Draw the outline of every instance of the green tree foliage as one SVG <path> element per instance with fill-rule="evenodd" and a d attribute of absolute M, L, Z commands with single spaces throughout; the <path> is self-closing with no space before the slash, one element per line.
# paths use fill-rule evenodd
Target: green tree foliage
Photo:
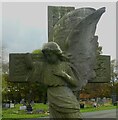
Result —
<path fill-rule="evenodd" d="M 15 83 L 9 82 L 9 74 L 7 74 L 3 73 L 2 78 L 2 101 L 5 102 L 9 101 L 13 101 L 17 99 L 19 99 L 19 102 L 21 98 L 20 96 L 20 98 L 17 96 L 19 96 L 17 92 L 18 91 L 19 91 L 17 87 L 17 84 L 19 83 Z"/>
<path fill-rule="evenodd" d="M 83 93 L 89 95 L 90 98 L 94 98 L 101 97 L 101 98 L 106 97 L 111 97 L 111 91 L 112 89 L 111 84 L 107 83 L 88 83 L 81 92 L 82 95 Z"/>
<path fill-rule="evenodd" d="M 116 100 L 118 100 L 118 61 L 116 60 L 112 60 L 111 63 L 111 78 L 112 92 L 112 96 L 114 95 L 116 95 Z M 115 103 L 113 96 L 112 98 L 113 103 L 114 105 L 114 101 Z"/>
<path fill-rule="evenodd" d="M 116 89 L 116 91 L 115 91 L 118 98 L 118 82 L 115 82 L 114 86 Z"/>
<path fill-rule="evenodd" d="M 40 54 L 41 52 L 41 50 L 39 49 L 37 49 L 32 52 L 32 53 L 36 54 Z"/>

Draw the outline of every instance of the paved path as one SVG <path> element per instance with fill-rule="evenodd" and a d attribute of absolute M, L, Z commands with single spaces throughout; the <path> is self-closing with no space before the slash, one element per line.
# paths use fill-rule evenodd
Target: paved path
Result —
<path fill-rule="evenodd" d="M 100 119 L 98 118 L 102 119 L 100 118 L 107 118 L 103 120 L 107 120 L 107 119 L 110 120 L 115 120 L 113 119 L 117 120 L 118 120 L 118 108 L 116 111 L 116 109 L 112 109 L 110 110 L 104 110 L 100 111 L 90 112 L 82 113 L 82 117 L 85 118 L 85 120 L 94 120 L 95 117 L 96 118 Z M 93 118 L 93 119 L 86 119 L 87 118 Z M 50 118 L 48 117 L 43 117 L 46 118 Z M 108 118 L 109 118 L 110 119 L 108 119 Z M 117 119 L 116 119 L 116 118 L 117 118 Z"/>
<path fill-rule="evenodd" d="M 85 118 L 118 118 L 118 114 L 118 110 L 114 109 L 110 110 L 105 110 L 101 111 L 91 112 L 82 113 L 83 117 Z M 117 116 L 117 117 L 116 117 L 116 116 Z"/>

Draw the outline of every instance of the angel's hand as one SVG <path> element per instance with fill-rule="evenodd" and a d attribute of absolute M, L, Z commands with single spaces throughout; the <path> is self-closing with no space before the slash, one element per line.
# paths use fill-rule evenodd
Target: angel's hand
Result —
<path fill-rule="evenodd" d="M 54 75 L 59 76 L 65 78 L 69 78 L 70 80 L 70 76 L 64 71 L 60 71 L 60 72 L 53 73 Z"/>
<path fill-rule="evenodd" d="M 30 53 L 26 53 L 25 58 L 25 62 L 27 69 L 32 69 L 33 68 L 33 64 L 32 60 L 31 55 Z"/>
<path fill-rule="evenodd" d="M 53 72 L 54 75 L 64 78 L 65 81 L 73 86 L 77 87 L 78 83 L 78 81 L 72 78 L 73 77 L 69 75 L 64 71 L 60 71 L 62 72 L 54 73 Z"/>

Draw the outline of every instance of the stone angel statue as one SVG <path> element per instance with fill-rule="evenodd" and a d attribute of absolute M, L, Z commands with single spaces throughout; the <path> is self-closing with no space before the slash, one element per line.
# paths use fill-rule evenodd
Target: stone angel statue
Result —
<path fill-rule="evenodd" d="M 25 63 L 27 67 L 28 72 L 27 76 L 26 81 L 34 80 L 38 81 L 47 85 L 47 93 L 49 104 L 50 118 L 75 118 L 82 119 L 81 117 L 79 103 L 76 97 L 73 92 L 75 89 L 75 91 L 79 90 L 86 84 L 88 80 L 93 79 L 95 76 L 94 67 L 95 69 L 96 59 L 97 41 L 98 37 L 96 36 L 95 35 L 96 26 L 101 16 L 105 11 L 104 7 L 97 10 L 96 10 L 92 8 L 84 8 L 76 9 L 66 14 L 56 23 L 52 32 L 51 36 L 49 36 L 49 42 L 44 44 L 40 57 L 39 61 L 37 60 L 34 62 L 32 58 L 31 54 L 26 54 L 25 57 Z"/>
<path fill-rule="evenodd" d="M 27 53 L 26 58 L 28 69 L 31 69 L 32 72 L 29 72 L 32 74 L 29 74 L 28 79 L 31 79 L 32 80 L 37 77 L 37 76 L 40 72 L 40 78 L 39 82 L 41 82 L 46 85 L 47 85 L 47 95 L 49 104 L 50 118 L 81 118 L 80 115 L 81 117 L 79 110 L 79 103 L 75 95 L 73 94 L 72 89 L 76 88 L 78 85 L 78 80 L 75 76 L 70 66 L 70 64 L 67 59 L 69 59 L 64 56 L 61 49 L 57 43 L 53 42 L 47 42 L 49 43 L 45 43 L 42 49 L 43 57 L 43 62 L 37 62 L 33 63 L 31 60 L 31 57 L 29 53 L 28 55 Z M 35 67 L 36 65 L 37 67 L 37 68 Z M 27 80 L 29 81 L 31 80 Z"/>

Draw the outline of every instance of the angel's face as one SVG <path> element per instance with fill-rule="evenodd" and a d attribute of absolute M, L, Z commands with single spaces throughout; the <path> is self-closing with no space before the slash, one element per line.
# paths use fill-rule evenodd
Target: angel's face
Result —
<path fill-rule="evenodd" d="M 56 54 L 52 51 L 45 51 L 44 54 L 45 57 L 48 62 L 53 64 L 54 62 L 55 64 L 58 60 L 58 58 L 57 54 Z"/>

